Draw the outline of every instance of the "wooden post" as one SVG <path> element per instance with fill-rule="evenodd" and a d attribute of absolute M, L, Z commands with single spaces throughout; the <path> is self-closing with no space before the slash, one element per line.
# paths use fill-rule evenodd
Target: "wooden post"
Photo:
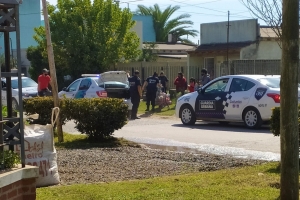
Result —
<path fill-rule="evenodd" d="M 53 48 L 51 39 L 51 35 L 49 22 L 47 6 L 46 0 L 42 0 L 43 8 L 43 12 L 45 25 L 45 29 L 47 41 L 47 50 L 48 54 L 49 68 L 51 76 L 51 81 L 52 91 L 54 103 L 54 107 L 59 107 L 59 103 L 58 90 L 57 83 L 56 70 L 55 65 Z M 64 141 L 63 136 L 62 124 L 61 123 L 59 115 L 56 123 L 57 123 L 58 140 L 59 142 L 63 142 Z"/>
<path fill-rule="evenodd" d="M 281 68 L 280 91 L 280 132 L 281 154 L 281 166 L 280 171 L 281 175 L 280 184 L 280 200 L 299 200 L 299 143 L 298 110 L 298 76 L 299 54 L 299 0 L 283 0 L 282 15 L 282 35 L 281 39 L 282 43 L 282 63 Z"/>

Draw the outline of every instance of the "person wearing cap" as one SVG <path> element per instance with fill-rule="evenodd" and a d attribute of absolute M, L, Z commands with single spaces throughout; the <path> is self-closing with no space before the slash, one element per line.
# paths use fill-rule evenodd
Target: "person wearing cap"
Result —
<path fill-rule="evenodd" d="M 139 72 L 137 69 L 134 73 L 134 76 L 128 78 L 129 83 L 130 87 L 130 94 L 132 105 L 131 118 L 132 120 L 139 119 L 141 118 L 137 117 L 137 113 L 140 102 L 141 97 L 142 99 L 141 81 L 139 77 Z"/>
<path fill-rule="evenodd" d="M 151 102 L 152 107 L 152 111 L 154 111 L 155 106 L 155 102 L 157 90 L 157 88 L 159 85 L 158 73 L 156 72 L 154 72 L 153 76 L 148 77 L 144 84 L 143 89 L 144 91 L 145 87 L 147 89 L 146 94 L 146 103 L 147 107 L 146 111 L 149 111 L 150 103 Z"/>
<path fill-rule="evenodd" d="M 46 92 L 49 92 L 50 91 L 48 87 L 51 80 L 50 76 L 48 74 L 49 71 L 48 70 L 44 68 L 42 73 L 38 78 L 38 96 L 45 96 Z"/>

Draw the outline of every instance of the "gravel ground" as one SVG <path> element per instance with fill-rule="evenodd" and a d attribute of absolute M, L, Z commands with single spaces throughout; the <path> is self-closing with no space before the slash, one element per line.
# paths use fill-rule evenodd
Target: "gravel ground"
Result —
<path fill-rule="evenodd" d="M 194 154 L 152 149 L 146 148 L 123 147 L 119 148 L 108 148 L 76 149 L 57 149 L 58 157 L 59 174 L 61 179 L 61 184 L 87 183 L 119 181 L 137 179 L 142 179 L 161 176 L 203 171 L 209 171 L 264 163 L 266 161 L 240 159 L 227 156 L 220 156 L 203 153 Z"/>

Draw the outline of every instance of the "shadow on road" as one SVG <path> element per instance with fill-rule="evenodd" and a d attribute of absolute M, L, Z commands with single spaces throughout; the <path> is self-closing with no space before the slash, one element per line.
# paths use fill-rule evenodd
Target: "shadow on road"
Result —
<path fill-rule="evenodd" d="M 267 125 L 263 126 L 259 129 L 249 129 L 245 127 L 242 123 L 234 123 L 227 125 L 222 125 L 218 123 L 210 122 L 204 123 L 206 122 L 199 122 L 194 125 L 190 125 L 176 124 L 171 125 L 174 127 L 181 127 L 189 129 L 209 130 L 232 132 L 240 132 L 259 133 L 272 134 L 270 131 L 270 127 Z"/>

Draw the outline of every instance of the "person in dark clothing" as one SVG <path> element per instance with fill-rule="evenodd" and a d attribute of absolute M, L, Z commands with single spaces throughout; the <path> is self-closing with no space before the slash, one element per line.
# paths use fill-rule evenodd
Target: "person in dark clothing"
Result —
<path fill-rule="evenodd" d="M 202 86 L 206 85 L 209 81 L 210 83 L 210 77 L 209 79 L 208 73 L 206 69 L 202 69 L 201 72 L 201 77 L 202 75 L 201 80 L 201 82 Z"/>
<path fill-rule="evenodd" d="M 129 78 L 128 79 L 130 86 L 130 94 L 132 105 L 133 103 L 131 114 L 131 118 L 132 120 L 139 119 L 141 118 L 137 117 L 137 113 L 140 102 L 141 96 L 142 98 L 141 81 L 139 77 L 139 71 L 136 70 L 134 73 L 134 76 L 133 76 Z"/>
<path fill-rule="evenodd" d="M 160 81 L 160 85 L 161 84 L 163 88 L 162 89 L 161 88 L 162 92 L 167 93 L 166 86 L 167 81 L 168 83 L 168 78 L 165 76 L 163 70 L 160 74 L 160 76 L 158 77 Z"/>
<path fill-rule="evenodd" d="M 155 71 L 153 75 L 153 76 L 148 77 L 144 84 L 143 89 L 144 90 L 146 86 L 147 91 L 146 94 L 146 99 L 147 99 L 146 103 L 147 107 L 146 111 L 149 111 L 150 103 L 151 102 L 152 107 L 152 111 L 154 111 L 155 105 L 155 101 L 157 90 L 157 88 L 159 84 L 158 74 Z"/>

